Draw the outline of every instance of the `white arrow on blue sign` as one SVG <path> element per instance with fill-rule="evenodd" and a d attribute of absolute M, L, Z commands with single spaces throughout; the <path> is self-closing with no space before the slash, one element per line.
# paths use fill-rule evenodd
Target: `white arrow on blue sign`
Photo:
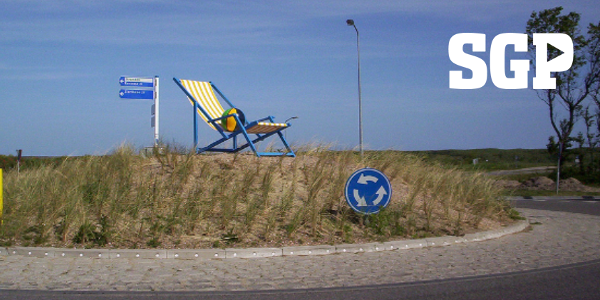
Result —
<path fill-rule="evenodd" d="M 353 173 L 346 182 L 345 191 L 346 200 L 349 206 L 358 213 L 367 214 L 375 214 L 385 207 L 389 204 L 392 192 L 391 185 L 388 179 L 381 171 L 371 168 L 364 168 Z"/>
<path fill-rule="evenodd" d="M 119 82 L 121 86 L 127 86 L 146 87 L 154 87 L 154 79 L 152 78 L 136 77 L 120 77 Z"/>
<path fill-rule="evenodd" d="M 151 100 L 154 99 L 154 91 L 152 90 L 127 90 L 121 89 L 119 93 L 120 98 L 129 99 L 147 99 Z"/>

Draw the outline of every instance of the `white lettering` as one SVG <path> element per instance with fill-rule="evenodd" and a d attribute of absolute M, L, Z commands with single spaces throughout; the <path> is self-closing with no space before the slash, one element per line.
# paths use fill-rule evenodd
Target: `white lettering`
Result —
<path fill-rule="evenodd" d="M 556 79 L 551 77 L 551 72 L 562 72 L 568 70 L 573 62 L 573 43 L 569 35 L 554 33 L 533 34 L 533 43 L 536 47 L 536 76 L 533 80 L 533 89 L 556 89 Z M 471 70 L 473 74 L 472 78 L 463 78 L 463 71 L 451 70 L 449 74 L 449 86 L 453 89 L 477 89 L 483 87 L 487 80 L 487 64 L 480 58 L 466 53 L 462 50 L 465 44 L 473 44 L 473 52 L 485 52 L 486 42 L 485 34 L 467 33 L 461 33 L 453 35 L 449 42 L 448 50 L 450 59 L 454 64 Z M 502 89 L 524 89 L 528 87 L 529 60 L 510 60 L 509 69 L 514 72 L 514 78 L 507 78 L 505 72 L 505 53 L 507 44 L 514 45 L 515 52 L 527 52 L 527 34 L 505 33 L 495 37 L 492 41 L 490 52 L 490 73 L 493 84 Z M 565 53 L 547 62 L 547 47 L 548 43 Z"/>
<path fill-rule="evenodd" d="M 505 54 L 506 46 L 510 44 L 515 45 L 515 52 L 527 52 L 527 34 L 505 33 L 497 36 L 493 39 L 490 50 L 490 72 L 493 83 L 499 88 L 504 89 L 525 89 L 528 85 L 527 77 L 529 69 L 529 60 L 510 60 L 509 67 L 515 74 L 515 78 L 507 78 L 505 72 Z"/>
<path fill-rule="evenodd" d="M 573 62 L 573 43 L 570 37 L 566 34 L 554 33 L 548 33 L 544 34 L 533 34 L 533 43 L 536 47 L 536 75 L 533 81 L 533 89 L 556 89 L 556 78 L 550 78 L 551 72 L 560 72 L 568 70 L 571 66 Z M 564 53 L 548 62 L 547 60 L 547 45 L 550 44 Z"/>
<path fill-rule="evenodd" d="M 461 33 L 453 36 L 449 42 L 449 56 L 452 62 L 460 66 L 470 69 L 473 74 L 472 78 L 468 79 L 463 78 L 463 71 L 450 71 L 450 88 L 457 89 L 477 89 L 483 87 L 487 80 L 487 66 L 483 60 L 475 56 L 463 52 L 463 48 L 465 44 L 472 44 L 473 52 L 486 52 L 485 34 L 469 33 Z"/>

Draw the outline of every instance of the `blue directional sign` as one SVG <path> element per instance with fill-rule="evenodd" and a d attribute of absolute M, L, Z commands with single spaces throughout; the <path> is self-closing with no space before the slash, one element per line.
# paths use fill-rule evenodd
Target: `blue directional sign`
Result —
<path fill-rule="evenodd" d="M 120 77 L 119 82 L 121 86 L 126 86 L 145 87 L 154 87 L 154 79 L 152 78 L 138 77 Z"/>
<path fill-rule="evenodd" d="M 129 99 L 147 99 L 151 100 L 154 99 L 154 91 L 152 90 L 129 90 L 121 89 L 119 93 L 120 98 Z"/>
<path fill-rule="evenodd" d="M 378 170 L 370 168 L 364 168 L 353 173 L 346 182 L 345 191 L 346 200 L 349 206 L 358 213 L 367 214 L 376 214 L 383 208 L 384 208 L 389 204 L 392 192 L 391 185 L 388 179 L 383 173 Z"/>

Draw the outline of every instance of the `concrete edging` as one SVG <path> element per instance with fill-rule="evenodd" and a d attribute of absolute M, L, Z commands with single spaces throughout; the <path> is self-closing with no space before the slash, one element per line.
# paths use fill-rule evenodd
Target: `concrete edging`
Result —
<path fill-rule="evenodd" d="M 499 238 L 503 236 L 521 232 L 529 226 L 528 220 L 524 220 L 500 229 L 470 234 L 460 237 L 449 236 L 408 240 L 402 240 L 379 243 L 328 245 L 306 246 L 275 248 L 238 248 L 216 249 L 118 249 L 72 249 L 52 248 L 16 247 L 0 248 L 0 256 L 7 256 L 18 255 L 27 257 L 48 258 L 75 258 L 80 257 L 102 259 L 118 259 L 122 258 L 133 259 L 213 259 L 258 258 L 289 256 L 307 256 L 352 253 L 360 253 L 446 246 L 459 243 L 476 242 Z"/>

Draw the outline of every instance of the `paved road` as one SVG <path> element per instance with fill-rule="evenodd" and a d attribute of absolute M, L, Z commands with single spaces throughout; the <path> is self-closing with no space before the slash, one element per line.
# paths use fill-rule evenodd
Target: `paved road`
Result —
<path fill-rule="evenodd" d="M 578 199 L 574 199 L 566 197 L 554 197 L 557 199 L 546 200 L 548 199 L 536 199 L 526 200 L 512 201 L 513 205 L 519 208 L 529 208 L 534 209 L 542 207 L 546 210 L 568 212 L 586 214 L 600 216 L 600 197 L 594 197 L 594 199 L 587 200 L 577 196 Z"/>
<path fill-rule="evenodd" d="M 535 167 L 518 169 L 510 170 L 503 170 L 493 171 L 486 173 L 489 175 L 513 175 L 522 174 L 549 173 L 557 168 L 554 166 L 545 166 L 543 167 Z"/>
<path fill-rule="evenodd" d="M 385 299 L 398 299 L 417 300 L 428 299 L 445 300 L 454 299 L 467 300 L 471 299 L 502 300 L 508 299 L 515 300 L 548 299 L 597 299 L 600 294 L 600 260 L 590 262 L 514 273 L 506 273 L 497 275 L 414 282 L 386 285 L 322 289 L 230 292 L 98 292 L 18 291 L 8 291 L 0 294 L 1 299 L 37 299 L 54 300 L 77 299 L 133 299 L 137 300 L 156 299 L 172 300 L 189 299 L 210 299 L 217 300 L 246 299 L 277 300 L 281 299 L 294 300 L 319 299 L 326 300 L 337 299 L 344 300 Z"/>
<path fill-rule="evenodd" d="M 471 287 L 471 292 L 481 291 L 480 284 L 497 289 L 501 296 L 506 287 L 494 286 L 494 281 L 485 278 L 520 276 L 514 283 L 524 291 L 533 290 L 531 286 L 521 284 L 530 278 L 561 276 L 570 270 L 577 276 L 581 274 L 593 274 L 592 280 L 598 281 L 598 260 L 600 256 L 600 216 L 523 208 L 519 211 L 534 224 L 529 231 L 494 240 L 431 248 L 352 254 L 300 257 L 285 257 L 250 259 L 204 260 L 142 259 L 46 258 L 6 256 L 0 258 L 0 298 L 23 298 L 22 290 L 70 291 L 65 295 L 61 292 L 29 292 L 26 298 L 63 298 L 69 295 L 76 297 L 84 290 L 83 298 L 145 299 L 149 297 L 167 299 L 180 299 L 196 295 L 184 291 L 208 292 L 200 295 L 215 299 L 243 298 L 248 299 L 281 298 L 282 294 L 289 294 L 285 298 L 296 299 L 306 296 L 316 299 L 348 297 L 348 291 L 353 295 L 367 295 L 377 291 L 378 298 L 397 298 L 404 289 L 407 298 L 436 294 L 434 287 L 454 290 L 459 294 L 469 290 L 470 282 L 478 282 L 476 287 Z M 600 295 L 600 291 L 587 288 L 582 291 Z M 256 290 L 261 292 L 239 294 L 235 291 Z M 591 201 L 585 205 L 600 206 L 600 201 Z M 556 289 L 561 286 L 550 284 L 547 289 Z M 582 277 L 581 284 L 591 286 Z M 524 276 L 513 272 L 529 272 Z M 133 294 L 120 291 L 141 291 Z M 167 293 L 154 293 L 154 291 L 167 291 Z M 351 288 L 339 291 L 340 287 Z"/>

